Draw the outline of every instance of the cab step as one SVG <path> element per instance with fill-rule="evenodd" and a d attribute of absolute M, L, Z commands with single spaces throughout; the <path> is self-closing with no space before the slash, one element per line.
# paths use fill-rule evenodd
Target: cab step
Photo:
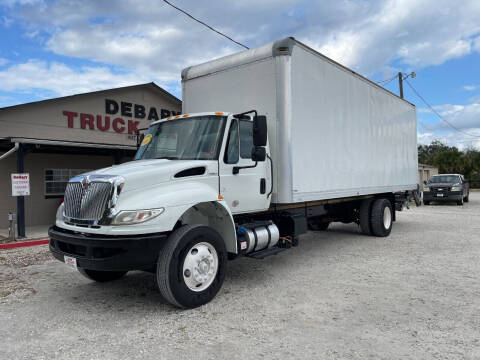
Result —
<path fill-rule="evenodd" d="M 250 253 L 245 256 L 257 259 L 262 259 L 269 256 L 278 254 L 279 253 L 288 249 L 289 248 L 282 248 L 275 246 L 276 247 L 269 248 L 255 252 Z"/>

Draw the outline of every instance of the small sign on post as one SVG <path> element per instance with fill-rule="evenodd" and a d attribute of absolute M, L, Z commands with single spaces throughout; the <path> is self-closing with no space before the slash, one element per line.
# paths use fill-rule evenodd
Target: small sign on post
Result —
<path fill-rule="evenodd" d="M 15 174 L 11 174 L 12 190 L 12 196 L 26 196 L 30 195 L 30 189 L 29 174 L 27 173 L 17 173 Z"/>

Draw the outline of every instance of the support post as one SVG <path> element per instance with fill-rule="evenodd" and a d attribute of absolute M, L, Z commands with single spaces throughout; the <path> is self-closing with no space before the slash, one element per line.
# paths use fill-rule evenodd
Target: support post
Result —
<path fill-rule="evenodd" d="M 403 77 L 402 72 L 400 72 L 398 73 L 399 89 L 400 98 L 404 99 L 403 88 Z"/>
<path fill-rule="evenodd" d="M 17 196 L 17 228 L 18 238 L 25 238 L 25 205 L 24 196 Z M 17 173 L 24 173 L 24 164 L 25 150 L 23 145 L 19 143 L 19 147 L 16 153 L 17 157 Z"/>
<path fill-rule="evenodd" d="M 122 158 L 123 158 L 123 154 L 121 150 L 114 150 L 113 152 L 114 164 L 116 165 L 121 164 Z"/>

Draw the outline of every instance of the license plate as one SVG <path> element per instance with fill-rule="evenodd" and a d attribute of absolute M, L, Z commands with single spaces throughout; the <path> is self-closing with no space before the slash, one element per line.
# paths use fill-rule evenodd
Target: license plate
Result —
<path fill-rule="evenodd" d="M 75 270 L 77 270 L 77 263 L 76 258 L 71 257 L 67 256 L 64 256 L 64 261 L 67 266 Z"/>
<path fill-rule="evenodd" d="M 445 195 L 440 193 L 439 193 L 435 196 L 439 197 L 443 197 Z"/>

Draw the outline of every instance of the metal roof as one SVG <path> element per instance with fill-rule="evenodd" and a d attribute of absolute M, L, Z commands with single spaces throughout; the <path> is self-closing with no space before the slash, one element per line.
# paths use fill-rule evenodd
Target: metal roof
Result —
<path fill-rule="evenodd" d="M 121 87 L 101 90 L 85 93 L 76 94 L 67 96 L 60 97 L 43 100 L 14 105 L 1 108 L 0 107 L 0 111 L 13 109 L 21 107 L 46 103 L 61 100 L 73 99 L 89 95 L 96 94 L 98 95 L 103 93 L 120 90 L 139 88 L 150 88 L 160 93 L 165 96 L 169 97 L 173 102 L 177 102 L 180 106 L 181 100 L 176 97 L 159 86 L 153 82 L 149 83 L 140 84 Z"/>

